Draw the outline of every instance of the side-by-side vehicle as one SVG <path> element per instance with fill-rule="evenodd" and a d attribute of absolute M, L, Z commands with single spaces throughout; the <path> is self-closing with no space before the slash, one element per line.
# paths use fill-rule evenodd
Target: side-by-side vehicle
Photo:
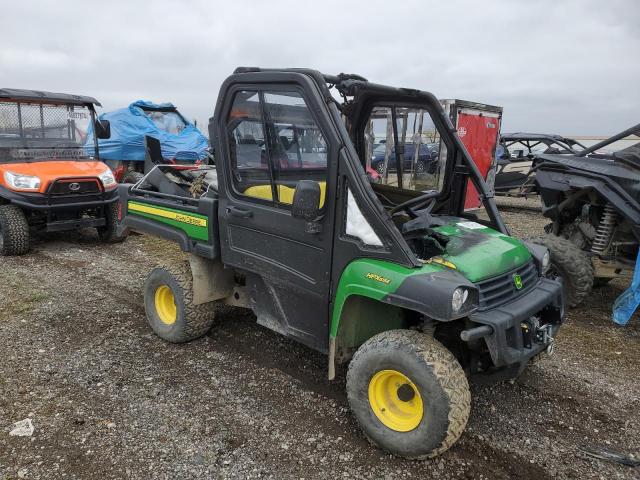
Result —
<path fill-rule="evenodd" d="M 30 246 L 30 230 L 34 228 L 50 231 L 72 230 L 87 227 L 96 227 L 101 241 L 110 242 L 122 239 L 116 233 L 117 185 L 112 172 L 107 165 L 100 161 L 97 140 L 86 144 L 86 133 L 90 126 L 96 130 L 98 137 L 109 137 L 109 123 L 95 123 L 95 105 L 101 105 L 93 97 L 19 89 L 0 89 L 0 255 L 18 255 L 26 253 Z"/>
<path fill-rule="evenodd" d="M 494 191 L 499 195 L 524 196 L 537 193 L 535 178 L 535 172 L 532 168 L 533 160 L 537 154 L 547 154 L 570 155 L 577 153 L 587 147 L 576 140 L 558 135 L 552 134 L 528 133 L 517 132 L 519 133 L 506 133 L 501 135 L 496 155 L 496 169 Z"/>
<path fill-rule="evenodd" d="M 181 343 L 203 336 L 213 324 L 216 304 L 228 304 L 253 310 L 258 323 L 328 355 L 328 378 L 334 379 L 337 364 L 349 362 L 346 384 L 348 401 L 367 438 L 388 451 L 409 458 L 428 458 L 447 450 L 463 434 L 470 412 L 469 376 L 498 381 L 518 376 L 535 356 L 552 351 L 564 314 L 561 280 L 545 276 L 551 262 L 546 248 L 511 238 L 482 177 L 438 100 L 429 92 L 374 84 L 357 75 L 324 75 L 314 70 L 240 68 L 223 83 L 209 129 L 216 156 L 215 167 L 158 166 L 135 185 L 120 185 L 121 231 L 137 230 L 177 242 L 190 256 L 187 262 L 154 268 L 143 287 L 148 322 L 161 339 Z M 392 163 L 377 183 L 366 174 L 367 160 L 372 158 L 376 139 L 386 136 L 393 142 Z M 421 143 L 437 144 L 437 166 L 422 172 L 415 168 Z M 482 200 L 485 214 L 464 210 L 469 180 Z M 416 144 L 413 162 L 404 162 L 403 129 Z"/>
<path fill-rule="evenodd" d="M 536 189 L 540 194 L 543 215 L 552 221 L 546 228 L 546 235 L 539 240 L 551 250 L 552 268 L 563 277 L 567 303 L 571 306 L 577 305 L 589 295 L 593 286 L 601 286 L 616 278 L 627 278 L 634 275 L 640 280 L 640 271 L 637 266 L 640 238 L 640 144 L 637 140 L 640 133 L 640 123 L 594 145 L 572 153 L 541 153 L 534 157 Z M 626 296 L 631 301 L 624 314 L 620 310 L 615 320 L 623 324 L 627 322 L 637 307 L 638 293 Z M 620 150 L 608 150 L 626 139 L 632 145 Z M 633 280 L 632 290 L 638 290 L 638 281 Z"/>

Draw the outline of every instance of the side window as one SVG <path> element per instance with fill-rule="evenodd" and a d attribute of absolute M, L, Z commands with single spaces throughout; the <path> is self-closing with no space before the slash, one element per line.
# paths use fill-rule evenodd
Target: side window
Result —
<path fill-rule="evenodd" d="M 236 93 L 230 114 L 227 123 L 229 135 L 230 162 L 234 189 L 239 193 L 244 195 L 268 200 L 272 200 L 271 179 L 266 152 L 262 113 L 258 93 L 254 91 L 242 91 Z"/>
<path fill-rule="evenodd" d="M 294 91 L 262 93 L 262 103 L 258 92 L 243 91 L 236 94 L 228 122 L 231 162 L 234 185 L 237 192 L 248 196 L 273 201 L 282 205 L 291 205 L 297 182 L 303 179 L 316 181 L 320 186 L 321 193 L 320 208 L 324 205 L 326 188 L 327 168 L 327 146 L 326 141 L 300 93 Z"/>
<path fill-rule="evenodd" d="M 301 179 L 318 181 L 321 191 L 320 209 L 324 206 L 327 172 L 327 145 L 325 139 L 313 118 L 301 94 L 297 92 L 264 93 L 265 111 L 265 117 L 268 133 L 269 150 L 279 202 L 283 204 L 291 204 L 297 183 Z"/>

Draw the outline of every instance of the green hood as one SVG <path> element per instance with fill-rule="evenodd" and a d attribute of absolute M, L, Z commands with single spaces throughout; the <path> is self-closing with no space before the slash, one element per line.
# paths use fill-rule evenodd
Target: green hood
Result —
<path fill-rule="evenodd" d="M 454 264 L 457 270 L 465 276 L 470 282 L 476 282 L 502 274 L 522 265 L 531 259 L 531 254 L 523 243 L 516 239 L 503 234 L 477 223 L 460 219 L 444 226 L 433 228 L 437 232 L 447 236 L 449 240 L 445 248 L 445 252 L 441 257 L 445 260 Z"/>

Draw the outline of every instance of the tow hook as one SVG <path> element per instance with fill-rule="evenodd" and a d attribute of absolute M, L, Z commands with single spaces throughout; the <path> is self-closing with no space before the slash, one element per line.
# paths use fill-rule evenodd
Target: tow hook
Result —
<path fill-rule="evenodd" d="M 539 339 L 538 343 L 545 345 L 547 345 L 546 352 L 548 355 L 552 355 L 555 350 L 555 339 L 551 336 L 552 329 L 551 331 L 552 324 L 546 324 L 538 329 L 537 336 Z"/>
<path fill-rule="evenodd" d="M 547 344 L 553 342 L 553 338 L 551 335 L 551 324 L 547 324 L 537 328 L 536 335 L 536 343 Z"/>

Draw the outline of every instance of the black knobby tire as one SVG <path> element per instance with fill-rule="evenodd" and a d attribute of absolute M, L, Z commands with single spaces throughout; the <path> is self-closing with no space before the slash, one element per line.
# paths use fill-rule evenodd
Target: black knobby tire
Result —
<path fill-rule="evenodd" d="M 144 287 L 144 301 L 147 320 L 152 329 L 160 338 L 173 343 L 184 343 L 198 338 L 204 335 L 210 330 L 215 318 L 215 301 L 197 305 L 193 304 L 193 285 L 191 269 L 188 261 L 183 264 L 167 266 L 159 266 L 153 269 L 147 277 Z M 157 289 L 163 286 L 169 287 L 173 295 L 176 309 L 176 318 L 174 324 L 168 325 L 162 321 L 156 309 L 155 297 Z"/>
<path fill-rule="evenodd" d="M 391 330 L 372 337 L 357 350 L 350 364 L 347 376 L 347 395 L 352 410 L 367 438 L 374 444 L 394 454 L 407 458 L 419 459 L 433 457 L 445 451 L 455 443 L 464 431 L 470 414 L 470 392 L 467 379 L 462 368 L 451 352 L 433 338 L 421 332 L 406 330 Z M 373 411 L 369 395 L 369 385 L 374 375 L 385 370 L 395 370 L 408 377 L 416 387 L 423 400 L 423 415 L 418 425 L 410 431 L 397 431 L 385 425 Z"/>
<path fill-rule="evenodd" d="M 385 162 L 381 162 L 377 165 L 376 170 L 379 175 L 384 175 L 385 170 L 384 163 Z"/>
<path fill-rule="evenodd" d="M 129 171 L 126 171 L 122 178 L 122 183 L 130 183 L 134 184 L 141 180 L 144 176 L 144 174 L 143 173 L 131 170 L 127 170 Z"/>
<path fill-rule="evenodd" d="M 117 232 L 118 214 L 119 202 L 117 201 L 110 204 L 105 207 L 105 213 L 106 225 L 101 227 L 97 227 L 97 230 L 100 241 L 107 243 L 116 243 L 121 242 L 127 237 L 126 233 L 122 235 L 118 235 Z"/>
<path fill-rule="evenodd" d="M 580 304 L 587 296 L 590 292 L 593 286 L 594 281 L 593 268 L 590 259 L 587 254 L 571 241 L 563 237 L 548 234 L 543 236 L 531 239 L 533 243 L 543 245 L 549 249 L 551 262 L 551 273 L 557 273 L 562 279 L 566 305 L 572 308 Z"/>
<path fill-rule="evenodd" d="M 30 248 L 30 237 L 29 226 L 24 212 L 18 207 L 14 205 L 0 205 L 0 255 L 6 256 L 26 254 Z"/>
<path fill-rule="evenodd" d="M 416 164 L 415 174 L 422 174 L 426 173 L 426 165 L 424 161 L 420 160 L 418 160 Z"/>

